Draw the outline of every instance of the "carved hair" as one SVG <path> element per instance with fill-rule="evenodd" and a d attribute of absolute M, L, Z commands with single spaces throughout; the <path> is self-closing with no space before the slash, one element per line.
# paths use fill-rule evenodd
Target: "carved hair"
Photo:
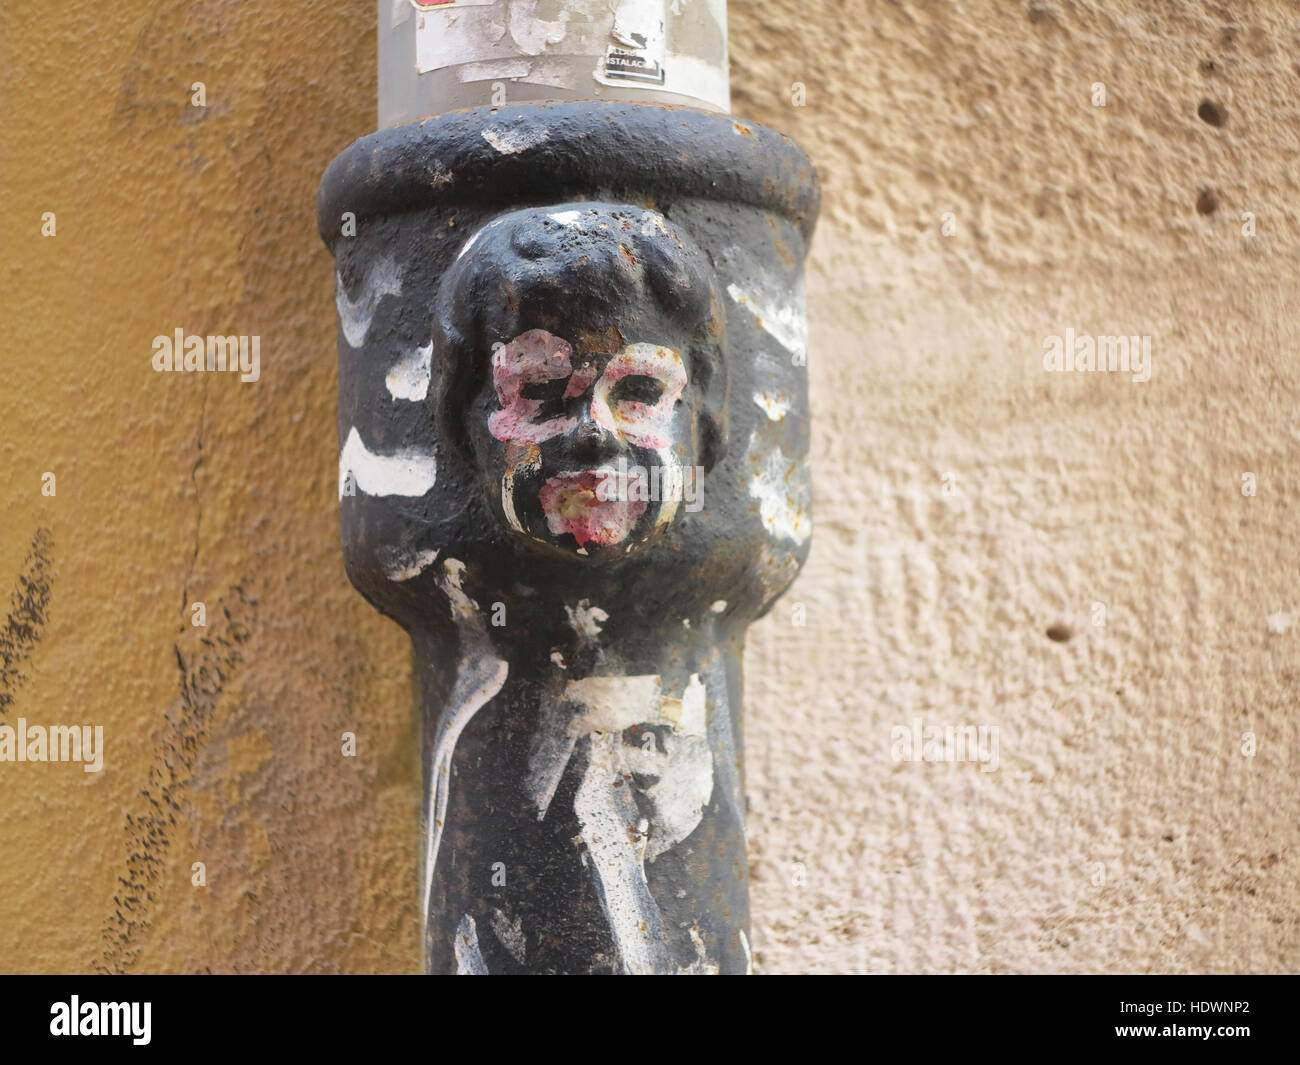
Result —
<path fill-rule="evenodd" d="M 541 328 L 572 340 L 582 333 L 605 334 L 611 326 L 641 328 L 644 334 L 624 337 L 625 342 L 659 339 L 653 334 L 666 328 L 685 340 L 684 355 L 692 391 L 699 397 L 700 460 L 707 470 L 722 457 L 725 438 L 725 322 L 711 263 L 687 233 L 655 210 L 627 205 L 582 202 L 510 212 L 486 224 L 471 237 L 440 283 L 433 321 L 434 351 L 443 368 L 443 416 L 459 419 L 482 385 L 494 343 L 506 343 L 527 329 Z"/>

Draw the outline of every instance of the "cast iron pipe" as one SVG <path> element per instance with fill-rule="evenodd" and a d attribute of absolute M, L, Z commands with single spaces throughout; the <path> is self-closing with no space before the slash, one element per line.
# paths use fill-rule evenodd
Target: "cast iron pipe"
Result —
<path fill-rule="evenodd" d="M 469 108 L 362 137 L 330 164 L 318 194 L 319 232 L 336 257 L 339 322 L 339 474 L 342 539 L 348 577 L 368 601 L 411 633 L 419 691 L 425 807 L 422 882 L 425 968 L 429 973 L 744 973 L 750 970 L 741 725 L 741 656 L 746 629 L 794 579 L 807 554 L 810 531 L 809 435 L 802 269 L 818 206 L 817 178 L 806 156 L 783 134 L 715 112 L 647 103 L 575 101 Z"/>

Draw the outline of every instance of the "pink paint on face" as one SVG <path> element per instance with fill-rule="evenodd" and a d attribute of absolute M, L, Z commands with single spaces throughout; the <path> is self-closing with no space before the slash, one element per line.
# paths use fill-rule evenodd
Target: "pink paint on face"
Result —
<path fill-rule="evenodd" d="M 601 373 L 590 360 L 574 368 L 572 345 L 544 330 L 536 329 L 521 334 L 494 352 L 492 362 L 494 386 L 501 409 L 489 416 L 489 431 L 500 441 L 538 444 L 574 429 L 578 421 L 559 412 L 556 402 L 577 398 L 592 388 L 591 413 L 595 421 L 620 439 L 637 446 L 654 449 L 670 446 L 673 413 L 687 382 L 685 368 L 677 350 L 647 343 L 634 343 L 611 357 Z"/>
<path fill-rule="evenodd" d="M 572 365 L 572 348 L 569 343 L 540 328 L 521 334 L 495 351 L 492 358 L 493 383 L 501 409 L 490 415 L 488 424 L 490 432 L 497 440 L 537 444 L 571 430 L 576 423 L 574 419 L 553 412 L 545 397 L 547 392 L 559 386 L 551 384 L 576 377 Z"/>
<path fill-rule="evenodd" d="M 563 395 L 565 399 L 574 398 L 583 394 L 597 378 L 598 374 L 595 365 L 590 362 L 586 362 L 573 371 L 573 374 Z"/>
<path fill-rule="evenodd" d="M 649 449 L 661 449 L 671 444 L 671 424 L 676 404 L 682 396 L 688 378 L 680 354 L 674 349 L 647 343 L 635 343 L 625 348 L 610 359 L 595 386 L 592 403 L 592 416 L 604 427 L 634 445 Z"/>
<path fill-rule="evenodd" d="M 489 415 L 488 428 L 495 438 L 506 443 L 511 491 L 520 490 L 514 475 L 522 459 L 512 456 L 512 447 L 536 462 L 539 444 L 575 430 L 581 420 L 564 412 L 586 396 L 591 418 L 621 443 L 655 451 L 671 446 L 674 412 L 688 380 L 680 354 L 672 348 L 637 342 L 610 356 L 601 370 L 598 361 L 589 357 L 575 367 L 573 346 L 544 330 L 534 328 L 495 350 L 492 360 L 493 382 L 501 409 Z M 625 541 L 648 510 L 647 493 L 639 490 L 644 474 L 632 471 L 621 491 L 609 483 L 620 476 L 608 467 L 556 472 L 538 488 L 538 499 L 551 536 L 571 535 L 580 548 L 605 546 Z"/>
<path fill-rule="evenodd" d="M 573 536 L 580 548 L 588 545 L 605 546 L 621 542 L 628 536 L 647 509 L 647 501 L 627 497 L 646 494 L 631 486 L 632 482 L 641 478 L 640 473 L 632 472 L 628 479 L 629 488 L 618 498 L 601 499 L 620 494 L 606 481 L 617 481 L 619 475 L 612 469 L 573 471 L 552 477 L 541 486 L 539 497 L 551 533 L 558 536 L 567 533 Z"/>

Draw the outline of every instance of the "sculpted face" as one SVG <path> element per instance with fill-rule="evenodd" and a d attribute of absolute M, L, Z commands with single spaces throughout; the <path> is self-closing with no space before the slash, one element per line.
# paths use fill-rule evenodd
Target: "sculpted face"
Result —
<path fill-rule="evenodd" d="M 433 347 L 446 370 L 439 399 L 440 415 L 470 442 L 469 459 L 498 522 L 531 547 L 583 557 L 618 558 L 664 535 L 681 513 L 702 509 L 702 471 L 718 462 L 725 430 L 725 326 L 712 265 L 689 235 L 655 210 L 637 206 L 584 202 L 510 212 L 486 223 L 470 236 L 439 283 L 433 323 Z"/>
<path fill-rule="evenodd" d="M 679 348 L 656 338 L 625 341 L 616 328 L 597 335 L 561 336 L 539 327 L 520 333 L 491 352 L 491 372 L 478 410 L 491 410 L 483 427 L 470 426 L 481 464 L 490 472 L 503 521 L 532 540 L 585 555 L 618 553 L 652 538 L 671 522 L 685 493 L 688 501 L 697 490 L 687 371 Z"/>

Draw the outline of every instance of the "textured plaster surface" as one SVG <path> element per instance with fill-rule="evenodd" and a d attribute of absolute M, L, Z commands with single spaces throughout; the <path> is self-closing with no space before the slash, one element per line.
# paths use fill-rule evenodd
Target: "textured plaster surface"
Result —
<path fill-rule="evenodd" d="M 754 956 L 757 971 L 1284 971 L 1298 968 L 1300 612 L 1297 337 L 1300 320 L 1300 16 L 1289 2 L 771 3 L 731 5 L 733 110 L 793 134 L 821 168 L 825 202 L 808 274 L 817 533 L 805 573 L 749 640 L 746 714 Z M 0 424 L 0 719 L 104 725 L 106 768 L 0 764 L 0 970 L 413 972 L 418 966 L 417 787 L 406 638 L 347 585 L 337 541 L 333 279 L 314 227 L 314 188 L 330 157 L 373 124 L 374 5 L 125 2 L 89 11 L 11 5 L 0 14 L 3 390 Z M 262 380 L 152 372 L 151 339 L 175 330 L 262 336 Z M 1152 336 L 1152 380 L 1042 371 L 1043 337 L 1064 332 Z M 891 727 L 925 724 L 1000 726 L 1000 767 L 891 761 Z M 192 82 L 206 82 L 207 109 L 189 106 Z M 193 601 L 207 604 L 207 628 L 189 625 Z M 357 757 L 340 756 L 342 732 L 357 733 Z M 39 235 L 43 211 L 56 212 L 57 236 Z M 191 886 L 193 862 L 206 863 L 208 886 Z"/>

